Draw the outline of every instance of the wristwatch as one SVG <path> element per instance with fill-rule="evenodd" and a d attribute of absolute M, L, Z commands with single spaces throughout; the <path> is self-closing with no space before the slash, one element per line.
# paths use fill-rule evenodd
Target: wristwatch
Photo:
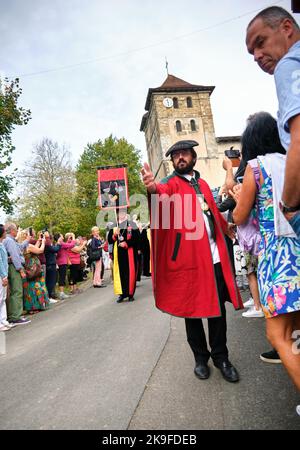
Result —
<path fill-rule="evenodd" d="M 280 208 L 283 213 L 290 213 L 295 212 L 300 210 L 300 205 L 299 205 L 292 207 L 291 207 L 287 205 L 281 200 L 279 203 Z"/>

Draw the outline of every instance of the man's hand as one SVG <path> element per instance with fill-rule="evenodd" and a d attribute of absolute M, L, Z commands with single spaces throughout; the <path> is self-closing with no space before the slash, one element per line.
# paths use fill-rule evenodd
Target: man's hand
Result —
<path fill-rule="evenodd" d="M 118 246 L 124 248 L 128 248 L 128 246 L 126 242 L 121 242 L 121 244 L 120 242 Z"/>
<path fill-rule="evenodd" d="M 156 191 L 156 185 L 154 181 L 154 177 L 153 174 L 150 169 L 149 165 L 146 163 L 144 163 L 144 165 L 143 169 L 141 169 L 142 180 L 149 193 L 155 193 Z"/>
<path fill-rule="evenodd" d="M 228 223 L 227 233 L 226 231 L 226 233 L 229 238 L 233 240 L 235 239 L 236 235 L 236 225 L 233 223 Z"/>

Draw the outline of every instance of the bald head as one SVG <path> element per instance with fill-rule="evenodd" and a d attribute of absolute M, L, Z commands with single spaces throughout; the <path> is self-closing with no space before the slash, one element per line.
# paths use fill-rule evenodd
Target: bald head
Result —
<path fill-rule="evenodd" d="M 290 14 L 282 8 L 278 7 L 270 7 L 262 11 L 252 19 L 247 28 L 246 43 L 248 52 L 254 56 L 254 59 L 262 70 L 270 74 L 274 73 L 277 64 L 284 55 L 288 52 L 290 47 L 300 40 L 300 30 L 298 25 Z"/>
<path fill-rule="evenodd" d="M 264 24 L 273 29 L 277 29 L 282 21 L 285 19 L 289 19 L 293 25 L 296 30 L 300 31 L 299 26 L 293 17 L 289 12 L 282 8 L 277 6 L 273 6 L 265 9 L 260 12 L 252 19 L 248 25 L 247 30 L 257 19 L 261 19 Z"/>

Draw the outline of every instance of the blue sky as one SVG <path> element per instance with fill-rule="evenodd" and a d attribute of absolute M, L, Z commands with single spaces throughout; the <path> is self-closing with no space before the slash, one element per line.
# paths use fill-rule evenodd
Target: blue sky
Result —
<path fill-rule="evenodd" d="M 160 86 L 166 77 L 165 55 L 168 59 L 170 73 L 191 83 L 217 86 L 211 98 L 217 136 L 242 134 L 247 116 L 255 111 L 264 110 L 276 115 L 277 103 L 273 78 L 260 70 L 246 50 L 245 43 L 245 28 L 257 11 L 272 4 L 266 0 L 226 0 L 222 1 L 184 0 L 109 0 L 0 0 L 1 14 L 0 76 L 19 76 L 23 90 L 20 104 L 32 110 L 32 119 L 28 125 L 16 129 L 12 137 L 15 145 L 14 166 L 21 167 L 25 160 L 30 160 L 32 145 L 46 137 L 68 145 L 75 164 L 87 143 L 106 138 L 111 133 L 119 138 L 124 137 L 142 151 L 146 159 L 144 135 L 139 130 L 148 88 Z M 290 0 L 284 0 L 276 3 L 290 11 Z"/>

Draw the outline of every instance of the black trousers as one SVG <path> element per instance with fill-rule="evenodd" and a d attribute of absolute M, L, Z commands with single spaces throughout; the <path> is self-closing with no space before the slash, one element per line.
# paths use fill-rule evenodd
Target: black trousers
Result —
<path fill-rule="evenodd" d="M 55 294 L 55 288 L 57 277 L 56 265 L 52 265 L 50 266 L 46 266 L 46 285 L 49 297 L 52 297 L 53 294 Z"/>
<path fill-rule="evenodd" d="M 63 265 L 58 266 L 59 282 L 59 286 L 62 287 L 66 285 L 66 279 L 67 269 L 67 265 L 65 264 Z"/>
<path fill-rule="evenodd" d="M 186 318 L 185 320 L 187 339 L 195 358 L 196 363 L 207 363 L 211 356 L 215 365 L 217 365 L 223 361 L 228 359 L 227 338 L 227 329 L 226 316 L 225 301 L 230 299 L 223 275 L 220 262 L 214 265 L 214 266 L 218 292 L 222 315 L 221 317 L 213 318 L 208 318 L 208 324 L 209 344 L 211 351 L 208 350 L 206 338 L 204 329 L 202 319 L 194 319 Z"/>

